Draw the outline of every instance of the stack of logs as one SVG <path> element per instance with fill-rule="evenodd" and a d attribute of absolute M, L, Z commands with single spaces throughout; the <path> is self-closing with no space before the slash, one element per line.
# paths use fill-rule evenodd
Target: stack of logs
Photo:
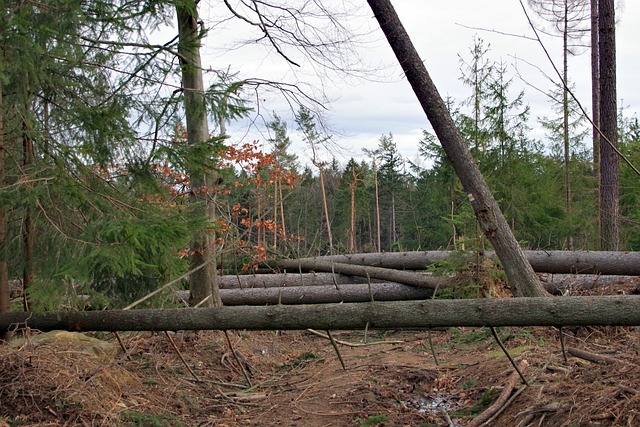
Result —
<path fill-rule="evenodd" d="M 262 265 L 257 274 L 247 275 L 227 275 L 218 277 L 223 305 L 318 304 L 322 303 L 415 300 L 431 298 L 436 290 L 456 285 L 456 277 L 436 277 L 427 271 L 428 267 L 438 262 L 446 261 L 453 253 L 445 251 L 424 252 L 408 252 L 341 255 L 267 262 Z M 527 258 L 549 292 L 553 294 L 569 294 L 575 289 L 591 289 L 595 287 L 637 283 L 640 272 L 640 252 L 554 251 L 525 251 Z M 455 253 L 459 257 L 467 257 L 470 263 L 478 263 L 479 257 L 471 253 L 462 255 Z M 497 261 L 495 254 L 488 251 L 482 258 Z M 178 292 L 181 298 L 188 300 L 188 291 Z"/>

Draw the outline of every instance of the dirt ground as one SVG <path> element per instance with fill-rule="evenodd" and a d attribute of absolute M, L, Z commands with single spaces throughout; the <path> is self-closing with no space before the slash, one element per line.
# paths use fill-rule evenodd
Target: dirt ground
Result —
<path fill-rule="evenodd" d="M 94 334 L 99 339 L 111 342 L 118 352 L 116 356 L 88 354 L 76 345 L 62 342 L 35 343 L 35 334 L 18 346 L 0 346 L 0 426 L 307 426 L 466 426 L 496 400 L 515 370 L 488 329 L 459 328 L 437 331 L 415 330 L 375 331 L 332 332 L 345 370 L 330 340 L 307 331 L 259 332 L 242 331 L 165 334 L 127 333 L 120 334 L 128 358 L 112 334 Z M 578 349 L 609 358 L 599 363 L 568 354 L 565 362 L 557 328 L 498 328 L 498 334 L 512 357 L 527 361 L 525 388 L 519 379 L 509 401 L 500 414 L 486 425 L 498 426 L 640 426 L 640 329 L 619 327 L 563 329 L 565 350 Z"/>

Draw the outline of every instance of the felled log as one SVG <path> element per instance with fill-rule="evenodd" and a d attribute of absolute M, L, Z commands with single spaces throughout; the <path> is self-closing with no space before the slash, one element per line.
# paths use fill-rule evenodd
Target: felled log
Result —
<path fill-rule="evenodd" d="M 319 271 L 337 273 L 396 282 L 419 287 L 434 289 L 447 286 L 449 282 L 448 278 L 439 277 L 413 272 L 394 269 L 376 267 L 334 262 L 329 262 L 318 259 L 300 259 L 298 260 L 280 260 L 276 262 L 278 266 L 285 269 L 291 269 L 300 268 L 306 271 Z"/>
<path fill-rule="evenodd" d="M 634 289 L 640 290 L 640 277 L 636 276 L 603 275 L 589 274 L 557 274 L 539 273 L 538 276 L 548 292 L 555 294 L 562 293 L 573 290 L 589 290 L 606 286 L 629 286 Z"/>
<path fill-rule="evenodd" d="M 242 329 L 255 330 L 298 330 L 302 329 L 339 330 L 404 328 L 510 326 L 640 326 L 640 296 L 618 296 L 586 297 L 534 297 L 455 300 L 438 300 L 349 303 L 302 305 L 236 306 L 209 308 L 86 311 L 41 313 L 23 312 L 0 313 L 0 331 L 27 327 L 43 331 L 55 330 L 86 331 L 119 331 L 214 330 Z"/>
<path fill-rule="evenodd" d="M 535 272 L 575 274 L 629 275 L 634 276 L 640 275 L 640 252 L 581 251 L 538 251 L 525 251 L 525 255 Z M 299 266 L 288 259 L 287 265 L 290 270 L 298 271 L 298 266 L 304 271 L 308 271 L 305 267 L 309 260 L 363 265 L 405 270 L 423 270 L 436 262 L 445 260 L 455 252 L 447 251 L 418 251 L 414 252 L 397 252 L 357 254 L 326 256 L 301 259 Z M 457 256 L 468 257 L 471 262 L 475 256 L 471 253 L 467 254 L 454 253 Z M 484 254 L 491 259 L 498 259 L 493 251 Z M 270 265 L 278 265 L 280 261 L 270 261 Z"/>
<path fill-rule="evenodd" d="M 218 276 L 219 289 L 253 288 L 261 288 L 291 286 L 316 286 L 337 285 L 359 283 L 367 283 L 367 279 L 362 277 L 328 273 L 280 273 L 278 274 L 258 274 L 236 275 L 224 275 Z"/>
<path fill-rule="evenodd" d="M 271 272 L 267 274 L 237 275 L 226 275 L 218 276 L 220 289 L 243 289 L 277 287 L 287 287 L 298 286 L 302 287 L 313 286 L 337 286 L 349 284 L 362 284 L 367 283 L 367 279 L 362 277 L 319 272 L 298 274 L 300 273 L 275 274 Z M 633 283 L 640 286 L 640 277 L 636 276 L 603 275 L 587 274 L 561 274 L 539 273 L 539 278 L 547 290 L 552 293 L 558 293 L 575 288 L 580 289 L 592 289 L 602 286 L 613 286 Z M 371 278 L 371 283 L 381 283 L 379 279 Z M 425 272 L 415 274 L 430 274 Z M 389 284 L 398 282 L 385 282 Z"/>
<path fill-rule="evenodd" d="M 265 275 L 247 276 L 243 283 L 245 287 L 238 289 L 238 283 L 232 283 L 236 288 L 224 288 L 220 289 L 222 301 L 226 305 L 262 305 L 285 304 L 314 304 L 338 302 L 361 302 L 370 301 L 372 294 L 375 301 L 392 301 L 428 299 L 433 297 L 433 290 L 394 282 L 372 283 L 370 289 L 368 284 L 358 283 L 348 283 L 351 276 L 336 275 L 336 284 L 331 281 L 333 274 L 319 274 L 285 275 Z M 633 289 L 640 288 L 640 278 L 635 276 L 616 276 L 549 274 L 539 274 L 545 289 L 552 294 L 560 294 L 574 290 L 588 290 L 603 286 L 629 286 Z M 176 291 L 177 295 L 185 301 L 189 301 L 189 291 Z M 283 276 L 271 281 L 265 281 L 271 276 Z M 219 276 L 222 280 L 230 276 Z M 451 281 L 447 286 L 451 286 L 455 283 Z M 270 286 L 260 286 L 266 283 Z M 229 279 L 235 279 L 234 275 Z M 278 282 L 281 286 L 277 287 Z"/>
<path fill-rule="evenodd" d="M 433 296 L 433 290 L 396 283 L 372 283 L 370 287 L 368 284 L 343 284 L 338 286 L 332 285 L 304 286 L 292 286 L 260 288 L 228 289 L 220 289 L 221 298 L 224 305 L 263 305 L 286 304 L 312 304 L 348 302 L 385 301 L 429 299 Z M 178 296 L 185 301 L 189 301 L 189 291 L 177 291 Z"/>

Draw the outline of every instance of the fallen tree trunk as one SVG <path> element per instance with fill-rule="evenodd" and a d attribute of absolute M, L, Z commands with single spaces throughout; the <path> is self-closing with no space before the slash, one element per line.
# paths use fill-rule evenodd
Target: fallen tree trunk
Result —
<path fill-rule="evenodd" d="M 265 274 L 247 275 L 228 275 L 218 276 L 219 285 L 221 289 L 256 288 L 262 288 L 288 286 L 312 286 L 337 285 L 359 283 L 367 283 L 367 279 L 362 277 L 328 273 L 284 273 L 272 274 L 270 272 Z"/>
<path fill-rule="evenodd" d="M 385 301 L 397 301 L 427 299 L 433 297 L 434 290 L 396 283 L 372 283 L 370 287 L 368 284 L 344 284 L 337 287 L 333 285 L 272 287 L 264 288 L 221 289 L 221 297 L 224 305 L 263 305 L 286 304 L 312 304 L 348 302 Z M 189 301 L 189 291 L 177 291 L 178 296 L 185 301 Z"/>
<path fill-rule="evenodd" d="M 247 287 L 240 289 L 221 289 L 221 297 L 224 305 L 263 305 L 286 304 L 315 304 L 341 302 L 363 302 L 370 301 L 372 297 L 374 301 L 400 301 L 428 299 L 433 297 L 433 290 L 394 282 L 378 283 L 372 283 L 370 289 L 368 284 L 342 283 L 337 287 L 329 281 L 325 284 L 312 280 L 308 285 L 305 279 L 313 279 L 319 276 L 306 274 L 295 278 L 293 284 L 302 282 L 303 286 L 291 286 L 285 278 L 280 279 L 281 287 Z M 547 291 L 553 294 L 561 294 L 566 291 L 594 289 L 599 286 L 631 285 L 637 287 L 640 282 L 636 276 L 562 275 L 541 274 L 541 280 Z M 189 301 L 189 291 L 177 291 L 178 296 L 185 301 Z M 326 274 L 326 279 L 330 279 L 331 274 Z M 452 286 L 454 282 L 450 282 L 447 286 Z"/>
<path fill-rule="evenodd" d="M 547 291 L 556 294 L 573 290 L 591 290 L 599 287 L 612 286 L 622 286 L 640 290 L 640 277 L 636 276 L 603 275 L 591 274 L 557 274 L 539 273 L 540 278 Z"/>
<path fill-rule="evenodd" d="M 84 331 L 121 331 L 210 330 L 246 329 L 251 330 L 296 330 L 304 329 L 337 330 L 405 328 L 451 327 L 458 326 L 480 327 L 487 326 L 597 326 L 606 325 L 629 326 L 640 326 L 640 296 L 606 296 L 602 297 L 532 297 L 489 299 L 375 302 L 286 306 L 282 305 L 258 307 L 252 306 L 235 306 L 212 308 L 130 310 L 117 310 L 74 312 L 35 313 L 25 312 L 0 313 L 0 331 L 27 327 L 44 331 L 57 330 Z"/>
<path fill-rule="evenodd" d="M 536 272 L 574 274 L 640 275 L 640 252 L 584 251 L 524 251 L 527 260 Z M 301 259 L 301 270 L 306 271 L 304 266 L 310 261 L 334 262 L 408 270 L 423 270 L 437 262 L 446 260 L 454 252 L 448 251 L 417 251 L 416 252 L 374 253 L 327 256 Z M 495 252 L 485 252 L 486 256 L 491 259 L 497 259 Z M 460 256 L 467 256 L 471 262 L 475 254 L 456 254 Z M 289 260 L 288 267 L 297 269 L 298 265 Z M 281 261 L 272 261 L 269 265 L 277 265 Z"/>
<path fill-rule="evenodd" d="M 367 279 L 362 277 L 328 273 L 276 274 L 267 273 L 252 275 L 231 275 L 219 276 L 220 289 L 242 289 L 284 287 L 337 286 L 356 284 L 367 284 Z M 591 274 L 561 274 L 537 273 L 540 279 L 548 292 L 557 293 L 571 288 L 592 289 L 602 286 L 611 286 L 627 284 L 635 284 L 640 285 L 640 277 L 636 276 L 605 275 Z M 382 283 L 379 279 L 371 278 L 371 283 Z M 424 272 L 415 274 L 430 274 Z M 384 282 L 397 284 L 397 282 Z"/>
<path fill-rule="evenodd" d="M 277 266 L 286 269 L 300 269 L 306 271 L 320 271 L 336 273 L 347 275 L 364 277 L 396 282 L 419 287 L 434 289 L 448 286 L 449 282 L 446 278 L 432 276 L 413 272 L 368 266 L 365 266 L 309 259 L 305 260 L 281 260 L 277 261 Z"/>

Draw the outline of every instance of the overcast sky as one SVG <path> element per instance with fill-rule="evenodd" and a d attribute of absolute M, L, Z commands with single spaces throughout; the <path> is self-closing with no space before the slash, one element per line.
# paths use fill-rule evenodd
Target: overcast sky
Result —
<path fill-rule="evenodd" d="M 204 49 L 204 67 L 226 68 L 239 71 L 242 77 L 265 77 L 294 82 L 306 81 L 322 88 L 331 100 L 326 117 L 329 124 L 336 132 L 335 140 L 345 151 L 336 150 L 327 155 L 336 155 L 343 165 L 349 157 L 362 157 L 362 147 L 375 148 L 381 135 L 392 133 L 400 151 L 406 159 L 415 160 L 417 153 L 416 143 L 421 139 L 422 129 L 430 128 L 428 122 L 364 0 L 362 0 L 361 16 L 354 18 L 359 30 L 369 25 L 373 31 L 366 38 L 367 43 L 357 49 L 365 64 L 384 65 L 367 79 L 345 78 L 331 74 L 323 80 L 316 79 L 310 65 L 302 62 L 300 69 L 287 65 L 282 59 L 265 49 L 245 48 L 225 53 L 219 43 L 220 29 L 211 31 Z M 507 36 L 502 33 L 534 37 L 518 0 L 420 0 L 395 0 L 393 4 L 442 96 L 451 96 L 458 104 L 472 93 L 460 80 L 460 56 L 468 60 L 474 36 L 481 38 L 489 48 L 488 59 L 517 65 L 519 72 L 527 82 L 547 91 L 553 86 L 531 63 L 553 77 L 552 67 L 538 43 L 524 38 Z M 635 115 L 640 109 L 640 85 L 638 81 L 640 26 L 640 1 L 631 0 L 622 4 L 618 14 L 617 43 L 618 99 L 629 107 L 626 114 Z M 585 49 L 582 55 L 570 58 L 569 73 L 581 102 L 590 112 L 590 53 Z M 513 65 L 509 65 L 509 74 L 514 77 L 512 96 L 525 89 L 525 101 L 531 108 L 531 127 L 537 127 L 537 117 L 553 115 L 546 97 L 517 78 Z M 290 111 L 284 102 L 276 97 L 262 100 L 260 121 L 275 111 L 287 121 L 294 140 L 298 140 Z M 266 139 L 254 129 L 247 133 L 243 131 L 245 124 L 231 126 L 233 139 Z M 561 40 L 545 37 L 544 41 L 557 65 L 561 66 Z M 225 33 L 241 39 L 239 27 L 226 27 Z M 296 145 L 302 161 L 306 155 L 304 145 Z M 541 130 L 533 129 L 532 137 L 545 138 Z"/>

